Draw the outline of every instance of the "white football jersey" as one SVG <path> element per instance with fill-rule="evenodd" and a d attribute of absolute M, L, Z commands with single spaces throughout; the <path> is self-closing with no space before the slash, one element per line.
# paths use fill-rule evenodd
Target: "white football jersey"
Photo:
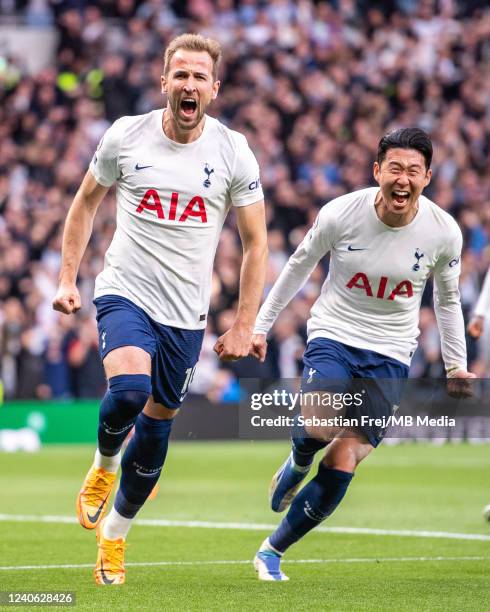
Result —
<path fill-rule="evenodd" d="M 201 329 L 205 327 L 210 298 L 213 261 L 223 223 L 231 206 L 247 206 L 263 199 L 258 164 L 243 135 L 229 129 L 212 117 L 206 116 L 203 132 L 198 139 L 188 144 L 180 144 L 168 138 L 162 128 L 163 108 L 140 116 L 122 117 L 109 128 L 102 139 L 90 165 L 90 170 L 99 184 L 107 187 L 117 182 L 117 227 L 111 244 L 106 254 L 104 269 L 96 278 L 95 297 L 112 294 L 125 297 L 139 306 L 157 322 L 185 329 Z"/>
<path fill-rule="evenodd" d="M 479 298 L 476 306 L 474 310 L 474 315 L 479 316 L 485 317 L 489 317 L 490 313 L 490 266 L 486 274 Z"/>
<path fill-rule="evenodd" d="M 325 337 L 362 349 L 371 350 L 398 360 L 408 365 L 417 346 L 419 311 L 422 295 L 427 279 L 432 273 L 442 282 L 457 278 L 460 273 L 460 259 L 462 244 L 461 231 L 453 218 L 426 197 L 420 196 L 418 213 L 409 225 L 401 227 L 389 227 L 376 216 L 375 201 L 380 188 L 374 187 L 348 194 L 331 201 L 321 209 L 315 222 L 292 257 L 260 310 L 255 327 L 256 333 L 267 333 L 279 311 L 292 296 L 287 296 L 288 270 L 290 278 L 303 274 L 304 281 L 323 256 L 330 251 L 330 269 L 320 295 L 313 306 L 308 324 L 308 341 L 318 337 Z"/>

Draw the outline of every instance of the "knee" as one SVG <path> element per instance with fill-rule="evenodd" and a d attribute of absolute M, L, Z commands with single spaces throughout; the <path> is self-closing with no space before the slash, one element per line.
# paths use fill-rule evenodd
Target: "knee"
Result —
<path fill-rule="evenodd" d="M 323 427 L 314 425 L 305 425 L 304 429 L 308 437 L 317 441 L 321 442 L 325 444 L 331 441 L 333 436 L 332 431 L 328 428 Z"/>
<path fill-rule="evenodd" d="M 302 407 L 301 422 L 299 416 L 295 417 L 292 435 L 293 439 L 306 437 L 319 442 L 324 445 L 330 442 L 335 435 L 335 428 L 325 426 L 320 423 L 322 417 L 317 414 L 315 410 L 307 409 Z"/>
<path fill-rule="evenodd" d="M 355 439 L 343 438 L 333 440 L 323 460 L 324 467 L 353 473 L 361 461 L 369 454 L 373 447 L 369 444 L 358 442 Z"/>
<path fill-rule="evenodd" d="M 119 413 L 129 418 L 136 417 L 143 409 L 151 393 L 151 377 L 147 375 L 138 374 L 136 375 L 121 375 L 113 377 L 109 379 L 109 391 L 112 401 L 117 407 Z"/>
<path fill-rule="evenodd" d="M 161 420 L 172 420 L 176 417 L 179 412 L 179 409 L 170 409 L 166 407 L 161 404 L 150 401 L 145 405 L 144 412 L 145 415 L 154 419 Z"/>
<path fill-rule="evenodd" d="M 350 452 L 345 452 L 341 453 L 327 453 L 322 462 L 325 467 L 331 469 L 339 470 L 352 473 L 354 472 L 359 462 L 358 462 L 354 453 Z"/>

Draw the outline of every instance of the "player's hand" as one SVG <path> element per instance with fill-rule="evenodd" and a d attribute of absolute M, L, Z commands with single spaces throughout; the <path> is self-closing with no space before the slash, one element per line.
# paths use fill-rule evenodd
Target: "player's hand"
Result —
<path fill-rule="evenodd" d="M 467 326 L 467 331 L 473 338 L 478 339 L 481 335 L 483 331 L 484 317 L 482 316 L 474 316 L 470 321 Z"/>
<path fill-rule="evenodd" d="M 251 330 L 247 327 L 235 324 L 215 342 L 214 350 L 222 361 L 234 361 L 249 355 L 251 339 Z"/>
<path fill-rule="evenodd" d="M 258 359 L 262 364 L 265 360 L 267 350 L 267 342 L 265 334 L 253 334 L 252 337 L 250 349 L 249 354 Z"/>
<path fill-rule="evenodd" d="M 476 374 L 462 370 L 456 370 L 447 381 L 447 392 L 451 397 L 460 399 L 472 397 L 474 395 L 472 379 L 476 379 Z"/>
<path fill-rule="evenodd" d="M 62 284 L 59 288 L 57 293 L 53 301 L 53 309 L 66 314 L 73 314 L 81 309 L 81 297 L 75 284 Z"/>

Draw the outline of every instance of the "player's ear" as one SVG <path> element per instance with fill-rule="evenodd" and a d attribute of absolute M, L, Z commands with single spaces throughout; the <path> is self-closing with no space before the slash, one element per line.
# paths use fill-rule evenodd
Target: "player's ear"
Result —
<path fill-rule="evenodd" d="M 373 174 L 374 178 L 378 184 L 380 181 L 380 166 L 376 160 L 373 165 Z"/>
<path fill-rule="evenodd" d="M 167 81 L 164 75 L 161 75 L 161 92 L 162 94 L 166 94 L 167 92 Z"/>
<path fill-rule="evenodd" d="M 425 187 L 430 183 L 432 175 L 432 170 L 430 169 L 428 169 L 426 173 L 425 179 L 424 182 L 424 187 Z"/>
<path fill-rule="evenodd" d="M 212 97 L 213 101 L 217 97 L 219 89 L 221 83 L 219 80 L 215 80 L 217 81 L 214 81 L 212 89 Z"/>

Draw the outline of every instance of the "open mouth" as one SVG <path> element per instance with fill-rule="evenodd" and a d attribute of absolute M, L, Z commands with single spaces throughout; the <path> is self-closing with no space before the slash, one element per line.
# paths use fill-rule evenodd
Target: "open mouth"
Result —
<path fill-rule="evenodd" d="M 394 190 L 392 193 L 392 197 L 395 202 L 401 205 L 405 204 L 408 200 L 411 194 L 407 191 L 401 190 Z"/>
<path fill-rule="evenodd" d="M 181 101 L 180 107 L 184 115 L 188 116 L 192 116 L 197 109 L 197 102 L 195 99 L 191 98 L 183 98 Z"/>

